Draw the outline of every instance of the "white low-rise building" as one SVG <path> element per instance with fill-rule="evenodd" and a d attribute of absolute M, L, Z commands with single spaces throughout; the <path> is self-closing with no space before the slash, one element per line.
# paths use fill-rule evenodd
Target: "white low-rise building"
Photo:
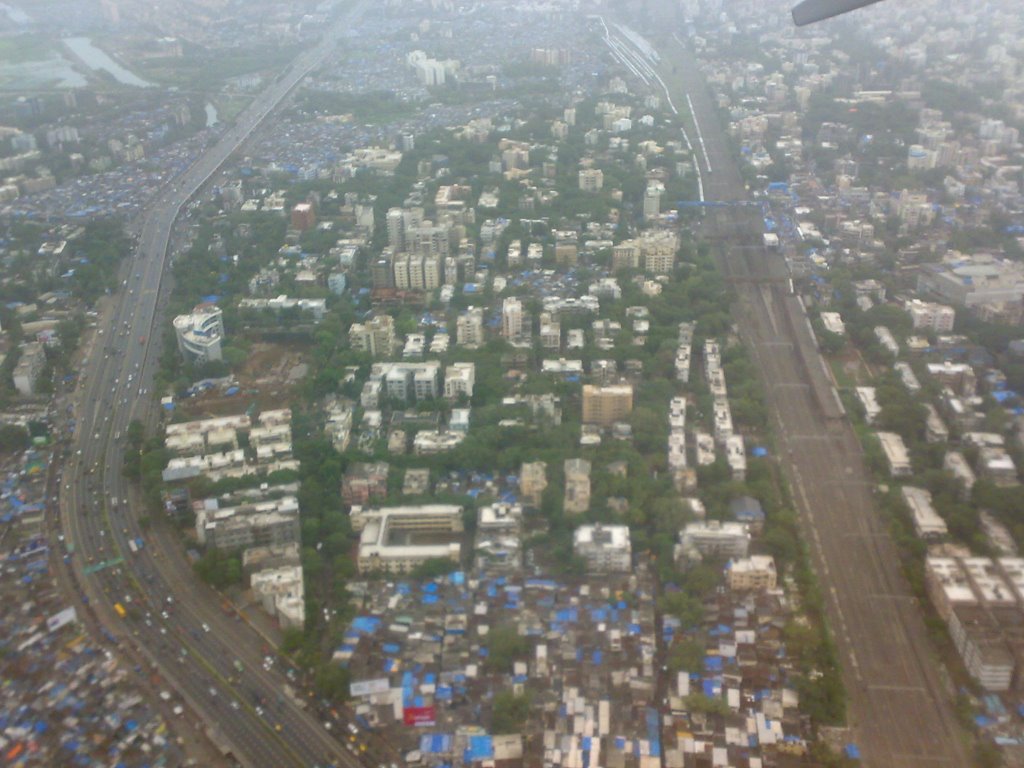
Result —
<path fill-rule="evenodd" d="M 628 572 L 632 571 L 631 556 L 631 544 L 628 526 L 620 525 L 607 526 L 598 524 L 581 526 L 574 532 L 574 553 L 585 560 L 589 571 L 594 572 Z"/>
<path fill-rule="evenodd" d="M 875 326 L 874 333 L 879 344 L 887 351 L 895 357 L 899 355 L 900 351 L 899 345 L 892 333 L 886 326 Z"/>
<path fill-rule="evenodd" d="M 966 499 L 970 496 L 970 493 L 976 481 L 976 476 L 965 457 L 960 451 L 948 451 L 944 458 L 943 467 L 946 471 L 950 472 L 961 487 L 961 496 Z"/>
<path fill-rule="evenodd" d="M 926 489 L 910 486 L 905 486 L 900 489 L 903 500 L 910 512 L 915 531 L 918 537 L 924 539 L 934 539 L 944 537 L 948 531 L 946 523 L 938 514 L 933 506 L 931 494 Z"/>
<path fill-rule="evenodd" d="M 864 409 L 866 422 L 870 425 L 874 423 L 881 411 L 881 407 L 878 403 L 876 397 L 876 387 L 856 387 L 855 390 L 857 397 Z"/>
<path fill-rule="evenodd" d="M 303 570 L 300 564 L 267 569 L 253 573 L 250 578 L 250 586 L 256 599 L 260 601 L 265 611 L 278 618 L 283 628 L 303 628 L 305 621 L 305 608 Z"/>
<path fill-rule="evenodd" d="M 908 450 L 900 435 L 892 432 L 878 431 L 876 435 L 880 443 L 889 468 L 890 474 L 895 477 L 907 476 L 912 474 L 912 467 Z"/>
<path fill-rule="evenodd" d="M 777 576 L 775 563 L 773 557 L 764 555 L 754 555 L 749 557 L 736 559 L 729 562 L 726 567 L 726 576 L 729 589 L 740 591 L 753 590 L 766 590 L 775 589 L 777 585 Z"/>
<path fill-rule="evenodd" d="M 908 363 L 902 361 L 894 364 L 893 368 L 897 373 L 903 385 L 909 393 L 914 394 L 918 393 L 921 389 L 920 383 L 917 377 Z"/>
<path fill-rule="evenodd" d="M 822 312 L 820 316 L 825 330 L 839 336 L 844 336 L 846 332 L 845 327 L 839 312 Z"/>
<path fill-rule="evenodd" d="M 284 310 L 295 309 L 301 312 L 306 312 L 310 314 L 315 322 L 321 322 L 326 312 L 326 300 L 321 298 L 312 299 L 306 298 L 293 298 L 283 294 L 273 298 L 243 298 L 239 303 L 239 308 L 260 311 L 270 311 L 279 313 Z"/>
<path fill-rule="evenodd" d="M 737 522 L 724 522 L 714 520 L 705 522 L 688 523 L 681 532 L 679 544 L 676 553 L 677 559 L 692 559 L 702 556 L 741 558 L 747 556 L 751 537 L 748 526 Z"/>

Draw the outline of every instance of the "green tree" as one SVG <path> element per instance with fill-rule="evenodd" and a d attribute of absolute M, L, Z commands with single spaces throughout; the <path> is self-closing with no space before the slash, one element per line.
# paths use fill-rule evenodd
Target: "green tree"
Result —
<path fill-rule="evenodd" d="M 496 694 L 493 701 L 492 712 L 491 732 L 500 735 L 521 733 L 530 711 L 530 698 L 526 696 L 516 696 L 511 690 L 503 690 Z"/>

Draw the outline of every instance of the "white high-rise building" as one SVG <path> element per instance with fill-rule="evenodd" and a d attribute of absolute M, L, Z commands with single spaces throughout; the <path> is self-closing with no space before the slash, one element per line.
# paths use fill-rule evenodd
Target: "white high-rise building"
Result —
<path fill-rule="evenodd" d="M 521 339 L 523 334 L 523 310 L 521 301 L 517 298 L 513 297 L 509 297 L 503 300 L 502 313 L 502 336 L 508 340 L 513 341 Z"/>

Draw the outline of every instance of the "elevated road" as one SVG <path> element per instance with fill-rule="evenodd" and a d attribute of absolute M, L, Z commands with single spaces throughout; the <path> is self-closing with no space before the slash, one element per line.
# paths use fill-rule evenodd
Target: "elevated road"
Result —
<path fill-rule="evenodd" d="M 959 768 L 970 764 L 952 708 L 950 693 L 943 688 L 921 614 L 902 573 L 897 551 L 874 506 L 872 486 L 856 436 L 840 409 L 800 304 L 789 292 L 782 258 L 757 247 L 762 229 L 759 212 L 737 207 L 707 211 L 703 234 L 721 248 L 720 265 L 738 295 L 734 313 L 741 335 L 751 347 L 760 368 L 788 476 L 824 594 L 830 625 L 836 640 L 849 701 L 849 722 L 866 764 L 880 768 L 910 768 L 916 766 Z M 678 40 L 666 39 L 659 48 L 664 60 L 673 64 L 659 69 L 677 101 L 687 100 L 703 137 L 703 151 L 695 155 L 701 167 L 705 197 L 711 200 L 745 200 L 747 194 L 696 60 Z"/>
<path fill-rule="evenodd" d="M 320 44 L 304 52 L 239 115 L 233 126 L 153 202 L 138 227 L 138 250 L 121 271 L 121 291 L 101 319 L 82 370 L 73 408 L 78 424 L 60 486 L 60 515 L 67 543 L 75 546 L 72 578 L 109 634 L 144 654 L 202 719 L 212 739 L 245 765 L 278 767 L 343 765 L 352 768 L 370 760 L 326 731 L 276 665 L 264 666 L 263 640 L 248 625 L 222 613 L 211 592 L 197 584 L 184 557 L 149 542 L 122 474 L 123 440 L 132 418 L 145 418 L 154 406 L 151 389 L 158 356 L 148 341 L 161 336 L 162 280 L 169 262 L 168 247 L 174 223 L 186 203 L 293 89 L 297 83 L 331 53 L 341 37 L 350 34 L 370 5 L 364 0 L 346 9 L 325 33 Z M 113 607 L 118 602 L 127 609 L 127 617 L 119 617 Z M 143 543 L 141 550 L 131 544 L 139 538 Z"/>

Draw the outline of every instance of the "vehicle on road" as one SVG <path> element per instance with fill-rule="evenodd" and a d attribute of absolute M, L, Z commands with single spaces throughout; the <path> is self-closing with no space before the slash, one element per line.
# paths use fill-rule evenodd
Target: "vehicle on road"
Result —
<path fill-rule="evenodd" d="M 127 615 L 126 609 L 124 607 L 120 602 L 114 602 L 113 608 L 120 618 L 125 619 Z"/>

